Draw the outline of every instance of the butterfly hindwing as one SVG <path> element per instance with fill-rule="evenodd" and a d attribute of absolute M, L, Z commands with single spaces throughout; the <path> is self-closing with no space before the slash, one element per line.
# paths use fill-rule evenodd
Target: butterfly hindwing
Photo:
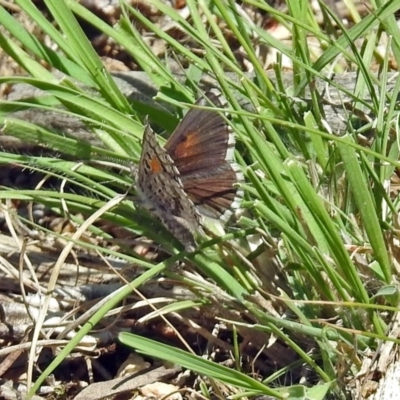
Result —
<path fill-rule="evenodd" d="M 182 182 L 179 176 L 179 172 L 173 161 L 164 148 L 159 145 L 157 141 L 156 136 L 149 125 L 147 125 L 144 132 L 142 150 L 139 166 L 137 187 L 140 205 L 156 216 L 176 238 L 182 242 L 187 249 L 193 250 L 195 245 L 193 234 L 196 230 L 200 229 L 201 219 L 199 213 L 194 204 L 184 191 Z"/>

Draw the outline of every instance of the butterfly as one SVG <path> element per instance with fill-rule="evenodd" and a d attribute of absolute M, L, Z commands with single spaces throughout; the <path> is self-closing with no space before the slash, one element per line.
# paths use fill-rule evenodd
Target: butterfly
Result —
<path fill-rule="evenodd" d="M 145 129 L 136 182 L 139 204 L 162 222 L 169 232 L 185 246 L 186 251 L 194 251 L 196 247 L 195 234 L 202 231 L 203 218 L 206 217 L 226 223 L 240 203 L 243 193 L 237 184 L 243 180 L 243 176 L 238 165 L 234 161 L 234 153 L 235 141 L 233 133 L 223 116 L 217 111 L 193 108 L 188 111 L 167 142 L 164 147 L 160 146 L 154 132 L 148 123 Z M 219 108 L 226 107 L 218 90 L 212 89 L 194 103 L 199 106 L 208 106 L 212 104 Z"/>

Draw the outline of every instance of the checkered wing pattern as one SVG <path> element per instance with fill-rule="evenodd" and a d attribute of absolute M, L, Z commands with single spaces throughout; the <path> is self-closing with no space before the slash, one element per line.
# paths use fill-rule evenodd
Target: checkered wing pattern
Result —
<path fill-rule="evenodd" d="M 185 245 L 186 250 L 193 251 L 196 245 L 193 234 L 197 230 L 201 229 L 201 217 L 193 202 L 188 196 L 184 190 L 179 171 L 167 151 L 158 144 L 155 134 L 148 124 L 144 133 L 142 151 L 139 165 L 137 186 L 140 205 L 156 216 L 173 235 Z"/>

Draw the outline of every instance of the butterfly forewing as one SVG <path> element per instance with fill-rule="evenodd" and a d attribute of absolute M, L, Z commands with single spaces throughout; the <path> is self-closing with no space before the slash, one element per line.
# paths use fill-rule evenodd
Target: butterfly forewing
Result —
<path fill-rule="evenodd" d="M 220 166 L 226 164 L 227 155 L 232 158 L 233 154 L 234 141 L 230 128 L 226 123 L 224 119 L 218 112 L 207 110 L 192 108 L 187 113 L 167 142 L 165 148 L 173 160 L 181 175 L 186 177 L 207 172 Z M 210 100 L 219 108 L 223 107 L 222 101 L 211 92 L 214 95 L 209 94 Z M 210 105 L 204 98 L 200 98 L 195 105 Z"/>
<path fill-rule="evenodd" d="M 185 191 L 199 209 L 201 213 L 209 217 L 226 221 L 232 213 L 230 208 L 238 208 L 242 191 L 234 185 L 243 179 L 237 165 L 233 161 L 235 140 L 230 127 L 218 111 L 193 108 L 189 110 L 164 147 L 171 157 L 180 173 L 180 177 Z M 221 108 L 226 105 L 216 93 L 212 91 L 205 95 L 216 107 Z M 210 105 L 209 101 L 204 98 L 200 98 L 195 105 Z"/>

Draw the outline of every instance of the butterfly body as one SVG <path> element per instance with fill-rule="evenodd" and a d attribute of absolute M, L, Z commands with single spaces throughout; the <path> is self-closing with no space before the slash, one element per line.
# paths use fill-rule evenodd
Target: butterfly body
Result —
<path fill-rule="evenodd" d="M 193 236 L 196 231 L 201 225 L 201 216 L 193 202 L 185 193 L 179 172 L 170 156 L 165 149 L 158 144 L 155 134 L 148 125 L 144 133 L 142 154 L 141 156 L 137 183 L 138 191 L 139 204 L 157 217 L 164 225 L 177 239 L 183 243 L 188 251 L 193 251 L 195 247 L 195 241 Z"/>
<path fill-rule="evenodd" d="M 137 186 L 140 205 L 155 215 L 174 236 L 185 245 L 186 250 L 193 251 L 196 246 L 194 234 L 201 230 L 203 216 L 226 222 L 232 214 L 232 210 L 240 205 L 241 191 L 235 184 L 242 179 L 240 169 L 233 162 L 234 146 L 235 142 L 231 131 L 224 118 L 215 110 L 190 109 L 163 148 L 160 146 L 150 126 L 146 126 L 143 139 L 143 144 L 138 173 Z M 214 104 L 218 107 L 223 107 L 218 95 L 211 91 L 205 94 L 209 101 L 201 97 L 195 105 L 205 105 Z"/>

